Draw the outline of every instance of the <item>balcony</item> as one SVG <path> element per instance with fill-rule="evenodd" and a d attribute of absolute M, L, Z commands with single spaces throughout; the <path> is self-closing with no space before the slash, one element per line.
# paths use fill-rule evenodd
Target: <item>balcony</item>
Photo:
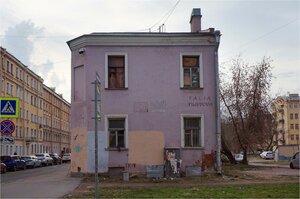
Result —
<path fill-rule="evenodd" d="M 25 137 L 25 139 L 26 143 L 35 142 L 39 141 L 38 140 L 37 137 Z"/>
<path fill-rule="evenodd" d="M 280 123 L 284 123 L 284 119 L 280 119 L 279 122 Z"/>

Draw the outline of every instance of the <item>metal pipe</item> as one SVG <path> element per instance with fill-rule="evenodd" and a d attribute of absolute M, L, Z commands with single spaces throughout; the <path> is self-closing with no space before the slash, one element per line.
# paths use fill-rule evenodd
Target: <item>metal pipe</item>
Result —
<path fill-rule="evenodd" d="M 221 155 L 221 127 L 220 108 L 220 93 L 219 83 L 220 85 L 219 76 L 219 69 L 218 54 L 218 50 L 220 42 L 220 38 L 221 34 L 220 31 L 215 31 L 216 40 L 215 55 L 215 90 L 216 98 L 215 96 L 216 110 L 216 160 L 217 174 L 221 175 L 222 174 Z"/>

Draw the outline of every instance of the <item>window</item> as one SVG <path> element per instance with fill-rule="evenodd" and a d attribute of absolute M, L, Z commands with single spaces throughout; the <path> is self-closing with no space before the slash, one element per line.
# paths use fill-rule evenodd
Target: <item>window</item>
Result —
<path fill-rule="evenodd" d="M 204 145 L 204 119 L 202 115 L 183 115 L 181 116 L 182 134 L 182 146 L 185 147 L 203 147 Z"/>
<path fill-rule="evenodd" d="M 203 70 L 201 54 L 197 53 L 189 53 L 187 54 L 181 54 L 180 61 L 181 62 L 180 67 L 180 84 L 181 88 L 203 88 Z"/>
<path fill-rule="evenodd" d="M 291 140 L 294 140 L 294 135 L 291 135 Z"/>
<path fill-rule="evenodd" d="M 290 124 L 290 129 L 294 129 L 294 124 Z"/>
<path fill-rule="evenodd" d="M 127 58 L 127 54 L 121 53 L 106 53 L 106 57 L 105 64 L 106 65 L 105 69 L 106 69 L 105 73 L 106 77 L 105 82 L 105 88 L 112 89 L 119 89 L 128 88 L 128 69 Z"/>
<path fill-rule="evenodd" d="M 127 146 L 127 115 L 111 115 L 109 116 L 105 116 L 106 120 L 105 119 L 106 125 L 105 123 L 108 134 L 109 140 L 109 145 L 108 143 L 109 148 L 123 148 Z"/>
<path fill-rule="evenodd" d="M 295 129 L 299 129 L 299 124 L 295 124 Z"/>
<path fill-rule="evenodd" d="M 295 113 L 295 119 L 298 119 L 298 113 Z"/>
<path fill-rule="evenodd" d="M 293 114 L 291 113 L 290 115 L 290 119 L 293 119 Z"/>
<path fill-rule="evenodd" d="M 296 140 L 299 140 L 299 135 L 296 135 Z"/>

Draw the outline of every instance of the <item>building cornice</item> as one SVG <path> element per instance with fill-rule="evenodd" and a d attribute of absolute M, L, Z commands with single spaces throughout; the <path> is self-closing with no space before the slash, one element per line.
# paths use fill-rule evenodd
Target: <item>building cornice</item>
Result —
<path fill-rule="evenodd" d="M 199 33 L 95 33 L 83 35 L 76 38 L 67 42 L 71 50 L 72 51 L 88 46 L 208 46 L 206 45 L 212 46 L 216 45 L 215 34 L 212 32 L 203 32 Z"/>

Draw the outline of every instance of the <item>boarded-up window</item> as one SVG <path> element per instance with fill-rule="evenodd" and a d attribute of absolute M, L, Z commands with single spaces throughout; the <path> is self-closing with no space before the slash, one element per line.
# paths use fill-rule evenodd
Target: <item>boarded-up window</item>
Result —
<path fill-rule="evenodd" d="M 84 81 L 85 83 L 84 67 L 83 65 L 74 68 L 74 78 L 73 82 L 74 86 L 73 90 L 74 96 L 73 94 L 74 100 L 75 101 L 80 101 L 84 100 L 84 96 L 85 86 Z"/>
<path fill-rule="evenodd" d="M 125 88 L 125 56 L 121 56 L 119 55 L 115 56 L 108 56 L 108 87 L 113 89 L 116 88 Z"/>
<path fill-rule="evenodd" d="M 183 75 L 184 87 L 189 88 L 198 88 L 200 87 L 200 83 L 199 72 L 200 71 L 199 66 L 199 56 L 183 56 Z"/>
<path fill-rule="evenodd" d="M 195 117 L 197 118 L 184 118 L 184 146 L 187 147 L 200 147 L 201 145 L 201 118 L 199 117 Z"/>
<path fill-rule="evenodd" d="M 120 147 L 125 147 L 125 119 L 123 118 L 114 118 L 112 119 L 108 119 L 108 123 L 109 139 L 109 147 L 113 148 Z"/>

